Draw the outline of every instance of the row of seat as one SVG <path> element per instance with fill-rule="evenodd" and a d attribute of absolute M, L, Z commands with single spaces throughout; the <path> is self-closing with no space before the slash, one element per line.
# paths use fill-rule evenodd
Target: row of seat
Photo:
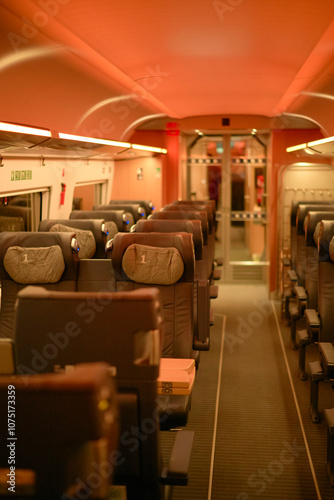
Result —
<path fill-rule="evenodd" d="M 334 312 L 334 206 L 329 203 L 321 204 L 317 202 L 300 202 L 291 207 L 291 267 L 289 274 L 291 281 L 290 293 L 285 295 L 284 301 L 286 306 L 284 317 L 291 325 L 291 347 L 299 350 L 299 374 L 301 379 L 306 380 L 310 374 L 310 412 L 314 423 L 321 422 L 318 407 L 319 382 L 334 379 L 334 332 L 333 328 Z M 324 410 L 328 429 L 328 442 L 327 466 L 331 482 L 334 486 L 334 408 Z M 318 347 L 318 359 L 309 363 L 309 372 L 305 371 L 306 347 L 312 344 Z M 303 318 L 307 328 L 298 329 L 298 325 Z M 295 218 L 295 227 L 292 226 Z"/>
<path fill-rule="evenodd" d="M 197 308 L 195 316 L 197 331 L 203 332 L 200 327 L 203 322 L 203 312 L 208 310 L 209 294 L 205 294 L 206 304 L 203 310 L 194 299 L 202 296 L 199 280 L 194 281 L 194 263 L 193 234 L 149 234 L 117 233 L 107 246 L 107 256 L 113 259 L 78 259 L 74 235 L 71 231 L 66 233 L 0 234 L 1 263 L 5 263 L 1 270 L 2 294 L 1 327 L 9 317 L 8 312 L 13 305 L 13 297 L 18 297 L 14 337 L 16 349 L 16 359 L 21 375 L 29 377 L 30 373 L 48 371 L 47 366 L 81 363 L 85 361 L 106 361 L 115 368 L 122 430 L 126 422 L 144 422 L 154 415 L 155 431 L 146 431 L 153 435 L 151 446 L 147 446 L 137 454 L 127 453 L 128 435 L 122 444 L 126 465 L 117 467 L 116 480 L 127 484 L 128 498 L 163 498 L 162 483 L 185 484 L 193 435 L 185 432 L 178 434 L 176 446 L 178 451 L 172 456 L 177 468 L 173 471 L 160 469 L 157 417 L 162 428 L 165 420 L 170 417 L 170 407 L 160 408 L 155 398 L 160 352 L 159 344 L 162 340 L 161 324 L 165 325 L 169 315 L 173 324 L 173 311 L 170 307 L 160 312 L 159 321 L 153 325 L 141 326 L 143 318 L 149 318 L 154 304 L 159 307 L 165 302 L 160 297 L 173 283 L 156 284 L 136 282 L 139 264 L 145 259 L 149 264 L 158 252 L 157 265 L 150 266 L 156 269 L 168 261 L 167 272 L 170 281 L 175 279 L 175 266 L 180 274 L 179 303 L 184 315 L 189 306 L 184 300 L 185 290 L 192 290 L 190 309 Z M 41 261 L 49 271 L 47 283 L 42 282 L 47 291 L 29 287 L 22 290 L 33 278 L 25 276 L 24 284 L 14 280 L 12 273 L 20 267 L 26 273 L 23 263 L 31 263 L 41 249 L 44 253 Z M 134 408 L 138 408 L 138 400 L 128 393 L 133 384 L 128 367 L 136 366 L 135 375 L 146 388 L 139 389 L 138 382 L 135 391 L 138 398 L 138 390 L 145 403 L 145 411 L 134 412 Z M 47 256 L 49 249 L 63 244 L 65 249 L 63 253 L 65 266 L 59 265 L 57 252 Z M 180 314 L 180 325 L 176 328 L 177 336 L 183 336 L 184 320 Z M 202 347 L 200 338 L 194 336 L 191 349 Z M 161 261 L 157 248 L 166 250 L 169 258 Z M 14 258 L 11 254 L 9 262 L 14 260 L 14 266 L 8 265 L 6 252 L 14 248 Z M 48 335 L 45 342 L 45 331 L 51 323 L 56 333 Z M 118 332 L 117 347 L 112 361 L 110 355 Z M 37 273 L 32 283 L 41 285 L 41 273 Z M 105 324 L 112 344 L 107 350 Z M 138 317 L 133 317 L 134 302 L 138 305 Z M 133 342 L 134 337 L 136 343 L 129 349 L 129 358 L 123 354 Z M 99 220 L 97 226 L 105 238 L 105 231 L 101 231 L 103 221 Z M 127 249 L 126 268 L 126 274 L 123 265 L 123 258 Z M 149 310 L 143 308 L 143 301 L 150 302 Z M 208 290 L 211 283 L 207 280 L 204 289 Z M 126 388 L 124 396 L 121 390 L 123 382 Z M 143 467 L 143 455 L 149 466 Z M 4 340 L 2 347 L 8 346 L 8 341 Z M 129 337 L 122 332 L 131 330 Z M 95 342 L 101 339 L 99 349 Z M 198 246 L 197 256 L 202 257 Z M 209 344 L 205 338 L 205 350 Z M 167 303 L 171 295 L 167 293 Z M 182 261 L 181 271 L 179 255 Z M 37 319 L 39 327 L 36 332 Z"/>

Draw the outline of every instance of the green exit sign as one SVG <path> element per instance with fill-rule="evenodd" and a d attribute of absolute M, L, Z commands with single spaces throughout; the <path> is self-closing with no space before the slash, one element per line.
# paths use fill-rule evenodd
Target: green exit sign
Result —
<path fill-rule="evenodd" d="M 14 170 L 16 171 L 11 171 L 11 181 L 30 180 L 32 179 L 32 170 Z"/>

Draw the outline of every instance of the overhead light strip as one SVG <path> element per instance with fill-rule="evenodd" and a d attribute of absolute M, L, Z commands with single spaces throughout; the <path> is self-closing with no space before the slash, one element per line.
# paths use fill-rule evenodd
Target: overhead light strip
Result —
<path fill-rule="evenodd" d="M 4 122 L 0 122 L 0 131 L 19 133 L 39 136 L 44 137 L 58 137 L 61 139 L 70 140 L 116 147 L 123 148 L 166 154 L 167 150 L 163 148 L 142 145 L 119 141 L 115 141 L 107 139 L 89 137 L 83 136 L 64 133 L 52 134 L 50 130 L 8 123 Z"/>
<path fill-rule="evenodd" d="M 299 145 L 289 147 L 287 148 L 286 149 L 287 152 L 293 152 L 299 150 L 305 149 L 308 146 L 306 145 L 308 144 L 304 143 Z"/>
<path fill-rule="evenodd" d="M 147 146 L 135 144 L 131 144 L 132 149 L 147 151 L 151 152 L 155 152 L 165 154 L 167 153 L 167 150 L 162 148 Z"/>
<path fill-rule="evenodd" d="M 125 148 L 130 148 L 131 144 L 129 143 L 117 141 L 111 141 L 113 140 L 95 138 L 83 136 L 69 134 L 63 133 L 59 133 L 59 138 L 68 140 L 72 140 L 76 141 L 94 143 L 92 144 L 97 144 L 111 146 L 115 146 Z"/>
<path fill-rule="evenodd" d="M 320 145 L 329 143 L 334 142 L 334 135 L 330 137 L 321 139 L 298 145 L 286 148 L 287 153 L 301 150 L 306 150 L 309 148 Z"/>
<path fill-rule="evenodd" d="M 322 139 L 310 142 L 306 145 L 309 147 L 312 147 L 318 145 L 327 143 L 332 142 L 334 141 L 334 137 L 333 136 L 331 137 Z"/>
<path fill-rule="evenodd" d="M 45 137 L 51 137 L 51 131 L 44 129 L 20 125 L 13 124 L 2 122 L 0 122 L 0 131 L 12 132 L 17 133 L 21 133 Z"/>

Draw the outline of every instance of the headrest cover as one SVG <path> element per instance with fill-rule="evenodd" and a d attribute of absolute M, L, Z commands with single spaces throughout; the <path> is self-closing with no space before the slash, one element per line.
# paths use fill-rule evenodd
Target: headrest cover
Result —
<path fill-rule="evenodd" d="M 3 259 L 3 264 L 6 271 L 15 282 L 22 284 L 36 284 L 55 283 L 59 281 L 65 269 L 65 264 L 62 251 L 59 245 L 47 247 L 25 247 L 13 246 L 8 248 Z"/>
<path fill-rule="evenodd" d="M 173 284 L 179 280 L 183 274 L 184 270 L 184 265 L 182 257 L 179 251 L 173 247 L 155 247 L 138 244 L 132 244 L 127 247 L 122 259 L 122 266 L 125 273 L 131 280 L 138 283 L 168 285 Z"/>
<path fill-rule="evenodd" d="M 331 239 L 329 246 L 329 252 L 330 258 L 334 263 L 334 235 Z"/>
<path fill-rule="evenodd" d="M 321 221 L 319 221 L 316 226 L 313 234 L 313 238 L 316 245 L 318 245 L 318 241 L 320 230 L 321 225 Z"/>
<path fill-rule="evenodd" d="M 95 239 L 93 233 L 89 230 L 84 230 L 63 225 L 64 224 L 56 224 L 50 228 L 50 232 L 75 232 L 77 240 L 79 244 L 79 255 L 78 253 L 80 259 L 87 259 L 92 258 L 96 251 L 96 244 Z"/>

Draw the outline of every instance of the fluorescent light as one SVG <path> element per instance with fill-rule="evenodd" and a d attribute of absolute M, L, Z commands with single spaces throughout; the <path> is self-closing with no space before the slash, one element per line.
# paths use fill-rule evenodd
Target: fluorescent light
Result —
<path fill-rule="evenodd" d="M 155 152 L 165 154 L 167 153 L 167 150 L 162 148 L 147 146 L 135 144 L 130 145 L 133 149 L 147 151 L 151 152 Z"/>
<path fill-rule="evenodd" d="M 314 141 L 308 143 L 307 145 L 308 147 L 312 147 L 317 145 L 324 144 L 329 142 L 333 142 L 334 140 L 334 136 L 330 137 Z"/>
<path fill-rule="evenodd" d="M 115 146 L 119 147 L 130 148 L 131 144 L 129 143 L 104 139 L 94 138 L 88 137 L 69 134 L 63 133 L 59 133 L 59 138 L 64 139 L 91 143 L 104 145 L 111 146 Z"/>
<path fill-rule="evenodd" d="M 5 131 L 9 132 L 22 133 L 39 136 L 47 137 L 51 137 L 51 131 L 44 129 L 42 129 L 26 126 L 17 125 L 3 122 L 0 122 L 0 131 Z"/>
<path fill-rule="evenodd" d="M 286 152 L 293 152 L 299 150 L 301 150 L 307 147 L 307 145 L 308 144 L 304 143 L 299 145 L 293 146 L 286 148 Z"/>

